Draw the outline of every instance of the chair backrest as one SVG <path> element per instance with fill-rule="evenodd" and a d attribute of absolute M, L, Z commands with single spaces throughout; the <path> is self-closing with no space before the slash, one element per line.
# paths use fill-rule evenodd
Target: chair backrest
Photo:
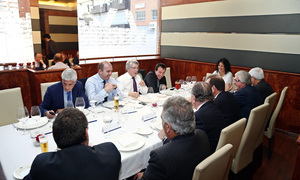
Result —
<path fill-rule="evenodd" d="M 116 80 L 118 77 L 118 72 L 112 72 L 111 78 L 112 77 Z"/>
<path fill-rule="evenodd" d="M 228 144 L 232 144 L 233 148 L 231 152 L 231 158 L 230 162 L 228 166 L 228 171 L 226 171 L 228 174 L 225 176 L 226 178 L 227 179 L 229 172 L 232 162 L 233 158 L 235 157 L 236 153 L 241 141 L 242 136 L 244 132 L 246 122 L 246 118 L 243 118 L 226 127 L 221 131 L 220 136 L 216 150 L 220 149 L 221 148 L 225 145 Z"/>
<path fill-rule="evenodd" d="M 72 66 L 73 64 L 73 59 L 75 58 L 69 58 L 69 61 Z"/>
<path fill-rule="evenodd" d="M 165 77 L 166 77 L 167 88 L 172 88 L 171 75 L 170 71 L 170 67 L 166 67 Z"/>
<path fill-rule="evenodd" d="M 265 128 L 273 110 L 274 105 L 276 101 L 277 95 L 276 91 L 275 93 L 274 93 L 270 95 L 265 99 L 264 103 L 269 103 L 269 105 L 266 116 L 263 127 L 263 129 L 261 130 L 259 138 L 256 144 L 256 149 L 263 141 L 263 137 L 265 129 Z"/>
<path fill-rule="evenodd" d="M 269 105 L 270 104 L 266 103 L 252 109 L 249 116 L 247 124 L 245 129 L 239 146 L 235 157 L 232 163 L 231 170 L 236 174 L 250 163 L 251 163 L 253 159 L 253 155 L 255 148 L 256 143 L 259 137 L 261 129 L 264 128 L 263 126 L 266 116 Z"/>
<path fill-rule="evenodd" d="M 41 94 L 42 102 L 46 91 L 48 87 L 58 82 L 57 80 L 56 82 L 52 82 L 42 83 L 40 84 L 41 88 Z"/>
<path fill-rule="evenodd" d="M 141 78 L 143 81 L 146 75 L 146 73 L 145 69 L 141 69 L 137 72 L 141 75 Z"/>
<path fill-rule="evenodd" d="M 214 73 L 206 73 L 205 82 L 207 80 L 209 76 L 213 74 Z"/>
<path fill-rule="evenodd" d="M 81 82 L 83 87 L 83 91 L 85 92 L 85 85 L 88 78 L 81 78 L 77 80 Z"/>
<path fill-rule="evenodd" d="M 8 125 L 9 124 L 18 122 L 16 115 L 17 108 L 21 106 L 24 106 L 22 98 L 21 89 L 20 87 L 18 87 L 16 88 L 2 90 L 0 90 L 0 97 L 1 101 L 0 106 L 0 113 L 1 115 L 0 126 Z"/>
<path fill-rule="evenodd" d="M 273 135 L 275 130 L 275 128 L 276 120 L 281 109 L 288 87 L 286 86 L 282 91 L 277 105 L 276 108 L 273 113 L 271 117 L 269 125 L 266 132 L 265 133 L 264 132 L 265 136 L 267 136 L 270 140 Z"/>
<path fill-rule="evenodd" d="M 216 151 L 211 155 L 197 165 L 194 171 L 193 178 L 193 180 L 222 180 L 226 178 L 227 170 L 229 171 L 227 168 L 228 164 L 230 160 L 230 154 L 232 150 L 233 146 L 230 144 L 228 144 Z"/>
<path fill-rule="evenodd" d="M 48 67 L 51 67 L 52 65 L 53 59 L 49 59 L 51 60 L 48 60 Z"/>

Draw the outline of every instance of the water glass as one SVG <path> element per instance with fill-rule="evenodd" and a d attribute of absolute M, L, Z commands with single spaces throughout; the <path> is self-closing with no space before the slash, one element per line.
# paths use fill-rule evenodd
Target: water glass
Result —
<path fill-rule="evenodd" d="M 64 108 L 74 108 L 74 106 L 72 100 L 70 100 L 66 102 L 66 107 Z"/>
<path fill-rule="evenodd" d="M 191 82 L 191 76 L 187 76 L 186 78 L 186 82 L 189 83 Z"/>
<path fill-rule="evenodd" d="M 26 129 L 27 129 L 26 122 L 29 118 L 29 113 L 26 106 L 21 106 L 17 108 L 17 112 L 16 116 L 18 120 L 18 121 L 22 122 L 24 131 L 23 130 L 22 135 L 27 134 Z"/>
<path fill-rule="evenodd" d="M 83 110 L 85 107 L 85 102 L 83 97 L 77 97 L 75 103 L 75 107 L 79 109 L 79 110 Z"/>
<path fill-rule="evenodd" d="M 159 88 L 159 92 L 164 91 L 162 90 L 166 90 L 166 85 L 164 84 L 160 84 Z"/>
<path fill-rule="evenodd" d="M 148 92 L 146 93 L 154 93 L 153 87 L 148 87 Z"/>
<path fill-rule="evenodd" d="M 195 84 L 197 81 L 197 77 L 196 76 L 192 76 L 191 81 L 192 84 Z"/>
<path fill-rule="evenodd" d="M 39 106 L 32 106 L 31 109 L 31 118 L 35 119 L 36 121 L 37 123 L 38 121 L 39 120 L 41 116 L 41 112 Z"/>

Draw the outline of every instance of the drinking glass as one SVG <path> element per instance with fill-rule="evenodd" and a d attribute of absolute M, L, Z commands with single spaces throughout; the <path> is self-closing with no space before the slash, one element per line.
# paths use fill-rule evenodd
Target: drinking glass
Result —
<path fill-rule="evenodd" d="M 31 118 L 35 119 L 36 121 L 37 123 L 39 119 L 40 119 L 41 115 L 41 114 L 39 106 L 32 106 L 31 109 Z"/>
<path fill-rule="evenodd" d="M 114 105 L 115 108 L 116 113 L 118 111 L 119 103 L 119 96 L 117 95 L 118 96 L 114 96 L 114 100 L 115 106 Z"/>
<path fill-rule="evenodd" d="M 75 103 L 75 107 L 79 109 L 79 110 L 83 110 L 85 107 L 85 102 L 83 97 L 77 97 Z"/>
<path fill-rule="evenodd" d="M 91 111 L 93 111 L 96 106 L 97 100 L 90 100 L 89 103 L 91 107 Z"/>
<path fill-rule="evenodd" d="M 191 76 L 187 76 L 186 78 L 186 82 L 189 83 L 191 82 Z"/>
<path fill-rule="evenodd" d="M 148 92 L 146 93 L 154 93 L 153 87 L 148 87 Z"/>
<path fill-rule="evenodd" d="M 29 118 L 29 113 L 26 106 L 21 106 L 17 108 L 17 114 L 16 114 L 18 121 L 22 122 L 23 126 L 23 130 L 24 129 L 22 133 L 22 135 L 27 134 L 26 129 L 27 127 L 26 122 Z"/>
<path fill-rule="evenodd" d="M 179 81 L 177 81 L 179 80 L 175 81 L 175 87 L 178 91 L 180 89 L 181 85 Z"/>
<path fill-rule="evenodd" d="M 159 88 L 159 92 L 164 91 L 162 90 L 166 90 L 166 85 L 164 84 L 160 84 Z"/>
<path fill-rule="evenodd" d="M 46 135 L 43 134 L 38 137 L 39 138 L 39 142 L 41 147 L 42 152 L 45 153 L 43 152 L 48 152 L 48 140 Z"/>
<path fill-rule="evenodd" d="M 197 81 L 197 77 L 196 76 L 192 76 L 191 81 L 192 84 L 195 84 Z"/>
<path fill-rule="evenodd" d="M 66 102 L 66 107 L 64 108 L 74 108 L 74 106 L 72 100 L 70 100 Z"/>

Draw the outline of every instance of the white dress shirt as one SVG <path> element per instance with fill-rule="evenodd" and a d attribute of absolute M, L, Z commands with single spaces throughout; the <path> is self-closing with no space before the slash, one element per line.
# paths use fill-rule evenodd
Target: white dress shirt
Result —
<path fill-rule="evenodd" d="M 97 100 L 97 104 L 98 104 L 104 101 L 105 97 L 108 97 L 107 100 L 112 100 L 114 96 L 119 95 L 119 99 L 122 100 L 123 98 L 123 97 L 122 93 L 118 87 L 110 92 L 107 93 L 104 89 L 104 85 L 103 81 L 104 81 L 99 75 L 98 73 L 94 75 L 87 79 L 85 86 L 86 94 L 89 100 Z M 105 82 L 107 83 L 111 83 L 117 85 L 117 83 L 115 79 L 111 77 Z"/>
<path fill-rule="evenodd" d="M 232 85 L 233 76 L 231 72 L 230 71 L 226 73 L 222 78 L 225 82 L 225 84 L 228 83 L 231 85 Z M 220 77 L 220 75 L 216 70 L 212 73 L 214 74 L 218 74 Z"/>
<path fill-rule="evenodd" d="M 62 62 L 57 62 L 56 64 L 48 68 L 48 70 L 59 69 L 65 69 L 70 67 Z"/>
<path fill-rule="evenodd" d="M 127 97 L 129 92 L 133 92 L 133 82 L 132 77 L 127 71 L 126 73 L 118 77 L 117 81 L 118 87 L 121 91 L 123 93 L 124 97 Z M 142 94 L 146 94 L 148 90 L 147 86 L 143 87 L 139 85 L 141 79 L 139 75 L 137 75 L 136 74 L 135 79 L 137 86 L 137 91 L 141 93 Z"/>

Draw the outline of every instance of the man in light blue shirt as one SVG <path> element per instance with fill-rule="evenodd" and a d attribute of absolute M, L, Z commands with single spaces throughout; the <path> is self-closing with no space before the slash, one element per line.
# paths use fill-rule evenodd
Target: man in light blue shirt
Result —
<path fill-rule="evenodd" d="M 87 79 L 85 86 L 86 94 L 89 100 L 96 100 L 97 104 L 102 103 L 106 101 L 113 100 L 113 97 L 119 95 L 119 99 L 121 100 L 123 99 L 123 95 L 117 86 L 117 83 L 115 79 L 111 77 L 113 68 L 110 62 L 106 61 L 103 61 L 99 63 L 98 68 L 98 73 L 94 75 Z"/>

